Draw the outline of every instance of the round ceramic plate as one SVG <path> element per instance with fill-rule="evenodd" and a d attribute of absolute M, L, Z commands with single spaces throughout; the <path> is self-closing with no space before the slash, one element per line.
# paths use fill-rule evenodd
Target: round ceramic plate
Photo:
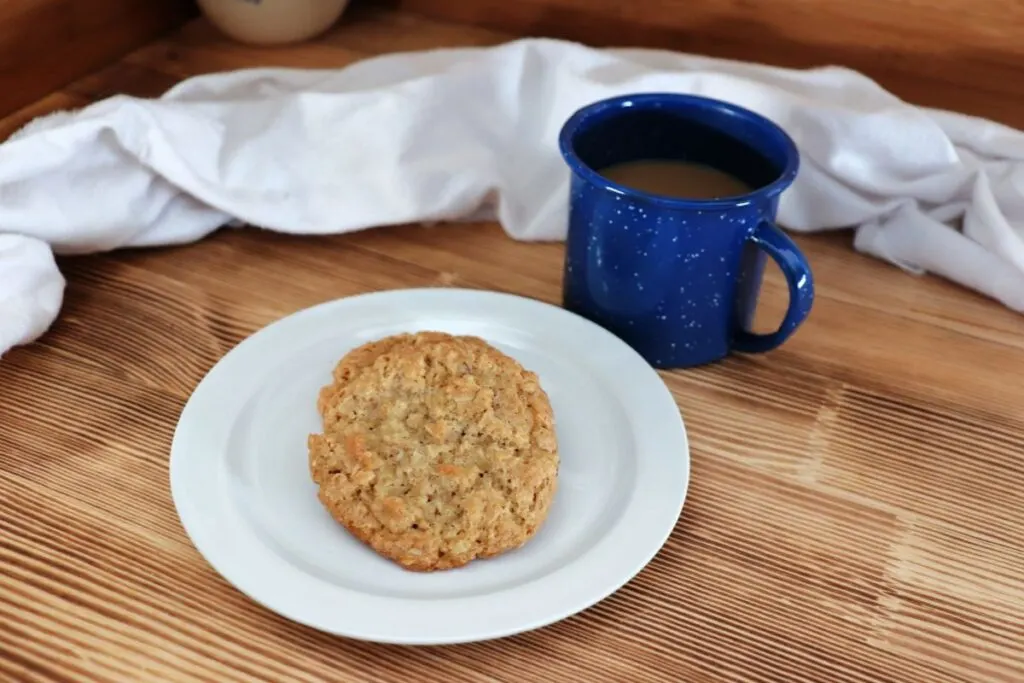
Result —
<path fill-rule="evenodd" d="M 512 295 L 457 289 L 408 289 L 368 294 L 325 303 L 283 318 L 241 342 L 206 375 L 184 408 L 172 444 L 170 471 L 172 496 L 184 528 L 199 551 L 224 578 L 255 601 L 292 620 L 334 634 L 384 643 L 439 644 L 491 639 L 541 627 L 580 611 L 608 596 L 636 575 L 661 548 L 679 517 L 687 490 L 690 464 L 687 439 L 678 408 L 659 376 L 635 351 L 606 330 L 559 307 Z M 306 435 L 321 430 L 315 399 L 340 357 L 356 346 L 394 333 L 433 330 L 480 336 L 536 372 L 553 405 L 561 459 L 558 490 L 546 523 L 523 548 L 451 571 L 414 573 L 378 556 L 331 519 L 319 502 L 308 469 Z"/>

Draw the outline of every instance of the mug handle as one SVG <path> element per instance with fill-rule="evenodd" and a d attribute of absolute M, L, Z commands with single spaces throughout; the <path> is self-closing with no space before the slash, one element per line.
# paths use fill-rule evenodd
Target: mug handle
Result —
<path fill-rule="evenodd" d="M 740 330 L 734 337 L 733 348 L 739 352 L 758 353 L 769 351 L 778 347 L 790 337 L 809 315 L 814 299 L 814 286 L 812 273 L 808 261 L 793 241 L 778 227 L 772 222 L 765 221 L 760 223 L 747 239 L 757 247 L 766 252 L 779 266 L 788 284 L 790 297 L 789 307 L 778 330 L 767 334 L 761 334 Z"/>

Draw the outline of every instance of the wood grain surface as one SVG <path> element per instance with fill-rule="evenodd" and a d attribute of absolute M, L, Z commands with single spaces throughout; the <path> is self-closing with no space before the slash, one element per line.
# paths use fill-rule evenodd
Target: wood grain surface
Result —
<path fill-rule="evenodd" d="M 5 115 L 38 99 L 82 76 L 121 57 L 127 52 L 180 25 L 198 12 L 192 0 L 19 0 L 4 0 L 0 5 L 0 115 Z"/>
<path fill-rule="evenodd" d="M 942 281 L 916 277 L 852 251 L 848 234 L 797 239 L 817 272 L 818 298 L 811 319 L 785 347 L 765 356 L 737 356 L 700 369 L 661 373 L 685 416 L 693 451 L 692 489 L 684 512 L 665 548 L 637 578 L 607 600 L 564 622 L 513 638 L 464 646 L 407 648 L 348 641 L 290 623 L 249 600 L 219 577 L 189 543 L 177 520 L 168 491 L 168 450 L 180 409 L 205 372 L 238 341 L 273 320 L 320 301 L 373 290 L 430 285 L 462 286 L 514 292 L 557 304 L 559 298 L 562 246 L 511 242 L 494 224 L 381 229 L 328 238 L 294 238 L 251 229 L 227 229 L 196 245 L 61 259 L 69 284 L 62 317 L 44 339 L 0 359 L 0 681 L 201 681 L 483 683 L 751 681 L 847 683 L 1024 681 L 1024 317 Z M 228 44 L 203 23 L 195 23 L 3 122 L 5 131 L 31 115 L 120 92 L 154 95 L 184 75 L 267 63 L 336 67 L 364 56 L 398 49 L 498 42 L 504 35 L 389 13 L 356 13 L 323 40 L 286 50 L 263 50 Z M 759 326 L 778 321 L 785 302 L 784 284 L 774 271 L 767 281 Z"/>

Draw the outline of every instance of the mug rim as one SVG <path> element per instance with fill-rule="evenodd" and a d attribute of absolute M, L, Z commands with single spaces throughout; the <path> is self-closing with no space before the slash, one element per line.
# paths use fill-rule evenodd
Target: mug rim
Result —
<path fill-rule="evenodd" d="M 595 101 L 579 108 L 565 121 L 559 134 L 559 147 L 564 160 L 574 172 L 591 184 L 601 189 L 666 207 L 684 209 L 722 208 L 747 205 L 756 199 L 778 196 L 793 183 L 799 169 L 800 159 L 796 144 L 781 126 L 764 116 L 746 108 L 723 100 L 685 93 L 661 92 L 640 92 L 623 94 Z M 725 110 L 728 114 L 743 118 L 758 125 L 775 138 L 785 150 L 788 158 L 778 177 L 770 183 L 740 195 L 710 199 L 688 199 L 646 192 L 617 183 L 603 176 L 578 156 L 573 144 L 578 131 L 588 118 L 607 111 L 637 105 L 636 110 L 649 109 L 651 104 L 667 103 L 686 105 L 698 109 Z"/>

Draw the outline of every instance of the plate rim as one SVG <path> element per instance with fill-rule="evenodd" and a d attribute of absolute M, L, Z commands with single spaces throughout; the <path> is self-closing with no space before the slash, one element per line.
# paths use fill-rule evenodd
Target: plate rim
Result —
<path fill-rule="evenodd" d="M 505 637 L 547 626 L 584 611 L 609 597 L 635 578 L 661 551 L 678 523 L 689 491 L 692 463 L 688 437 L 682 412 L 667 386 L 654 368 L 624 341 L 603 327 L 560 306 L 527 296 L 484 289 L 444 287 L 413 287 L 377 290 L 327 300 L 289 313 L 252 332 L 223 354 L 207 371 L 192 392 L 179 414 L 170 449 L 169 478 L 171 497 L 182 528 L 199 555 L 230 586 L 264 608 L 288 620 L 334 635 L 369 642 L 412 645 L 439 645 L 475 642 Z M 618 351 L 632 357 L 644 369 L 646 385 L 657 380 L 657 386 L 647 387 L 660 395 L 656 402 L 661 406 L 671 405 L 674 416 L 671 427 L 678 430 L 675 458 L 681 465 L 670 524 L 667 511 L 659 516 L 661 531 L 649 535 L 643 551 L 636 553 L 631 566 L 618 572 L 615 579 L 607 580 L 587 597 L 572 605 L 517 624 L 498 627 L 483 626 L 465 633 L 441 636 L 427 634 L 392 636 L 324 622 L 295 612 L 258 593 L 241 570 L 213 548 L 203 530 L 192 494 L 185 492 L 191 485 L 186 478 L 188 456 L 182 454 L 190 442 L 196 411 L 204 397 L 221 374 L 255 345 L 257 338 L 267 339 L 271 332 L 338 308 L 407 297 L 433 298 L 443 306 L 453 306 L 460 299 L 503 301 L 511 305 L 544 311 L 546 315 L 562 317 L 618 346 Z M 532 581 L 538 583 L 575 566 L 578 558 Z M 441 599 L 445 602 L 464 602 L 518 590 L 514 587 L 474 598 Z M 604 542 L 623 521 L 630 506 L 626 506 L 623 514 L 596 543 Z M 227 422 L 233 425 L 247 400 L 239 401 Z M 404 602 L 398 598 L 372 596 L 377 602 Z"/>

